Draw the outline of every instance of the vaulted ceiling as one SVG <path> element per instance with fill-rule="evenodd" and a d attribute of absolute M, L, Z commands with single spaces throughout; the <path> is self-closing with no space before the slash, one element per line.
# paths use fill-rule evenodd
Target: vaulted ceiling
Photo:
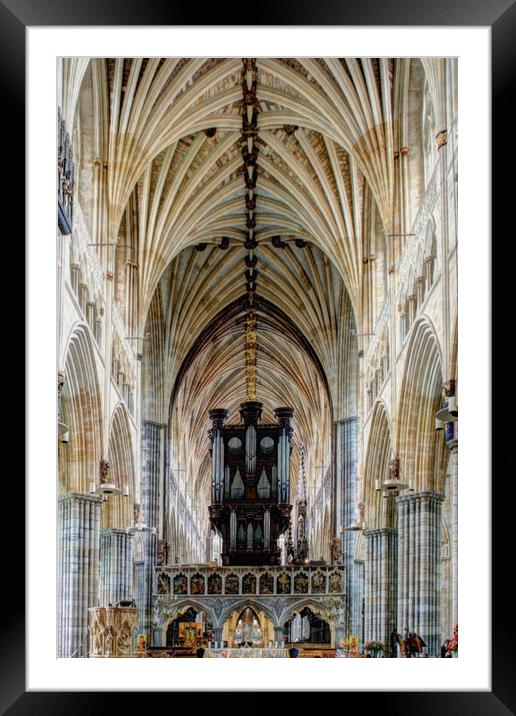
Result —
<path fill-rule="evenodd" d="M 157 302 L 162 322 L 161 351 L 164 405 L 171 408 L 172 437 L 182 445 L 179 459 L 190 461 L 191 477 L 207 495 L 207 409 L 227 406 L 233 417 L 245 396 L 243 305 L 247 226 L 245 171 L 242 160 L 243 68 L 242 58 L 182 58 L 92 59 L 88 69 L 79 62 L 67 64 L 71 87 L 68 106 L 77 101 L 79 78 L 85 76 L 87 109 L 81 112 L 93 135 L 91 154 L 104 166 L 108 236 L 115 241 L 128 206 L 136 207 L 133 221 L 137 229 L 140 332 Z M 266 414 L 282 403 L 295 407 L 299 442 L 305 442 L 310 470 L 326 460 L 332 421 L 357 409 L 357 345 L 352 330 L 360 329 L 365 207 L 374 205 L 385 230 L 392 228 L 394 211 L 394 148 L 399 139 L 398 106 L 406 95 L 410 60 L 338 58 L 256 59 L 257 136 L 256 229 L 258 339 L 257 386 L 259 399 L 265 403 Z M 441 70 L 426 63 L 430 78 Z"/>
<path fill-rule="evenodd" d="M 91 98 L 95 125 L 94 154 L 105 166 L 109 213 L 108 229 L 114 239 L 131 193 L 136 190 L 139 198 L 141 289 L 143 317 L 164 269 L 181 250 L 194 242 L 225 236 L 241 241 L 245 235 L 244 190 L 241 150 L 242 108 L 242 60 L 217 58 L 127 59 L 91 60 Z M 344 281 L 356 313 L 359 307 L 362 242 L 362 209 L 365 191 L 370 191 L 386 229 L 392 224 L 394 202 L 395 74 L 406 73 L 402 62 L 387 58 L 257 59 L 258 140 L 257 240 L 266 240 L 274 235 L 294 235 L 314 242 L 333 261 Z"/>

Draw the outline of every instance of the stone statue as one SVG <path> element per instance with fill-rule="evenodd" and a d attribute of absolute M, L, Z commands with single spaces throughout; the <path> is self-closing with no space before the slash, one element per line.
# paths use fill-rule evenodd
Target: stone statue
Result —
<path fill-rule="evenodd" d="M 57 386 L 58 390 L 58 419 L 61 420 L 62 406 L 62 391 L 64 386 L 65 378 L 65 374 L 61 370 L 58 374 L 58 382 Z"/>
<path fill-rule="evenodd" d="M 167 541 L 163 539 L 158 539 L 157 556 L 157 564 L 162 565 L 167 564 L 168 556 L 168 546 Z"/>
<path fill-rule="evenodd" d="M 262 642 L 263 638 L 261 629 L 258 622 L 256 618 L 254 618 L 253 621 L 251 633 L 251 641 L 254 643 L 258 643 Z"/>
<path fill-rule="evenodd" d="M 237 644 L 241 644 L 244 640 L 244 633 L 242 619 L 239 619 L 235 631 L 235 641 Z"/>
<path fill-rule="evenodd" d="M 101 484 L 108 482 L 108 476 L 111 465 L 107 459 L 103 458 L 100 462 L 100 469 L 99 471 Z"/>
<path fill-rule="evenodd" d="M 390 479 L 397 479 L 399 476 L 400 461 L 398 457 L 394 457 L 390 462 L 389 467 L 389 471 Z"/>
<path fill-rule="evenodd" d="M 109 656 L 112 652 L 113 640 L 113 635 L 110 629 L 106 634 L 105 639 L 105 654 Z"/>
<path fill-rule="evenodd" d="M 337 563 L 341 550 L 340 540 L 336 537 L 331 540 L 329 544 L 330 548 L 331 560 L 332 563 Z"/>

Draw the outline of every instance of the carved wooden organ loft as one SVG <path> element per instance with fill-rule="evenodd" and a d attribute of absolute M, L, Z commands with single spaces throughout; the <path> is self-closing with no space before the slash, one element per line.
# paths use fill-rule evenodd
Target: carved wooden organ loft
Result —
<path fill-rule="evenodd" d="M 212 494 L 209 510 L 211 523 L 222 536 L 222 560 L 224 565 L 275 565 L 280 563 L 280 553 L 277 540 L 290 526 L 290 480 L 289 472 L 292 430 L 290 424 L 293 413 L 292 409 L 285 407 L 275 409 L 277 424 L 259 424 L 263 406 L 259 401 L 248 401 L 241 404 L 239 413 L 244 424 L 224 424 L 228 411 L 223 409 L 209 410 L 211 422 Z"/>

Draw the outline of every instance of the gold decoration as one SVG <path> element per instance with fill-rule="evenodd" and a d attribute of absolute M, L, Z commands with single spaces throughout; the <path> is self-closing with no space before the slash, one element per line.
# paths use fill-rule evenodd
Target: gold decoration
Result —
<path fill-rule="evenodd" d="M 246 376 L 246 392 L 248 401 L 257 401 L 256 388 L 256 362 L 257 336 L 256 317 L 251 310 L 246 319 L 246 339 L 245 344 Z"/>

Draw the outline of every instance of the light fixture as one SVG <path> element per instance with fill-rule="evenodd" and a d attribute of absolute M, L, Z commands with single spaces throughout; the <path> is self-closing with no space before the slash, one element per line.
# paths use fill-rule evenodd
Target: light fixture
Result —
<path fill-rule="evenodd" d="M 442 431 L 444 428 L 444 421 L 436 417 L 435 420 L 435 430 L 438 431 Z"/>
<path fill-rule="evenodd" d="M 127 484 L 124 486 L 123 495 L 126 497 L 130 496 L 129 495 L 129 487 Z"/>
<path fill-rule="evenodd" d="M 95 481 L 90 481 L 90 486 L 89 491 L 91 494 L 95 494 L 96 491 L 95 486 Z"/>
<path fill-rule="evenodd" d="M 103 483 L 98 486 L 95 491 L 97 494 L 101 494 L 107 497 L 109 496 L 122 494 L 122 490 L 115 485 L 111 483 Z"/>

